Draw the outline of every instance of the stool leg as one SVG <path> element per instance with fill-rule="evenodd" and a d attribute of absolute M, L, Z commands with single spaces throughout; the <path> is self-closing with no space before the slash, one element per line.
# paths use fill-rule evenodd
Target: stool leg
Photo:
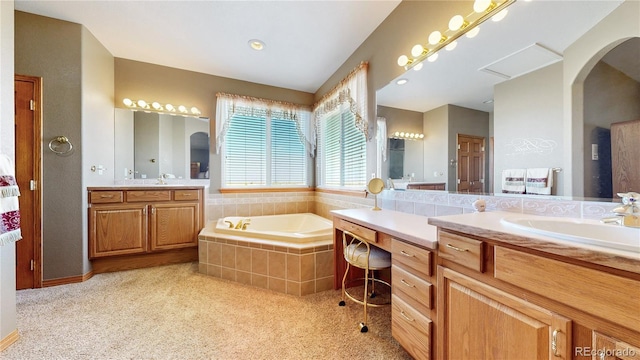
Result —
<path fill-rule="evenodd" d="M 371 270 L 371 279 L 372 277 L 371 284 L 371 290 L 370 297 L 373 298 L 376 296 L 375 289 L 375 270 Z"/>
<path fill-rule="evenodd" d="M 365 271 L 364 292 L 364 321 L 360 324 L 360 328 L 363 333 L 368 331 L 368 328 L 366 324 L 367 322 L 367 304 L 368 290 L 369 274 L 369 270 L 368 267 Z"/>
<path fill-rule="evenodd" d="M 339 306 L 344 306 L 346 305 L 345 300 L 345 284 L 348 273 L 350 266 L 351 265 L 347 262 L 346 270 L 345 271 L 342 281 L 342 299 L 339 303 Z"/>

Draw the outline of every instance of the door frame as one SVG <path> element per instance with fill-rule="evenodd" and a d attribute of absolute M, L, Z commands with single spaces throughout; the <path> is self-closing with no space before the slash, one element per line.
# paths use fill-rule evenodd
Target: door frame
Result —
<path fill-rule="evenodd" d="M 42 167 L 43 163 L 42 158 L 42 88 L 42 78 L 40 77 L 15 74 L 14 81 L 32 82 L 34 89 L 33 110 L 33 148 L 30 150 L 33 155 L 33 178 L 35 185 L 34 189 L 28 187 L 21 189 L 21 192 L 29 191 L 33 193 L 33 199 L 32 218 L 33 224 L 33 262 L 33 282 L 34 288 L 41 288 L 43 283 L 42 260 L 42 177 Z M 19 139 L 15 139 L 17 145 Z M 17 125 L 14 117 L 14 124 Z M 20 212 L 24 213 L 24 209 Z"/>

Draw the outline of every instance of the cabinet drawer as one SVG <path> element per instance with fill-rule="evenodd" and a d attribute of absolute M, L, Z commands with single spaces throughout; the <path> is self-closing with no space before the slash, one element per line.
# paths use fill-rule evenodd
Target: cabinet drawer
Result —
<path fill-rule="evenodd" d="M 346 230 L 361 237 L 369 242 L 377 242 L 376 231 L 344 220 L 342 219 L 338 219 L 334 226 L 343 230 Z"/>
<path fill-rule="evenodd" d="M 415 359 L 429 359 L 431 348 L 431 327 L 432 321 L 427 318 L 396 296 L 392 294 L 392 335 Z"/>
<path fill-rule="evenodd" d="M 428 316 L 432 307 L 432 291 L 433 285 L 427 281 L 424 280 L 407 271 L 401 267 L 394 264 L 392 267 L 392 281 L 393 293 L 409 304 L 411 306 L 423 314 Z"/>
<path fill-rule="evenodd" d="M 432 273 L 431 267 L 431 251 L 417 247 L 396 239 L 392 243 L 392 255 L 394 262 L 397 262 L 409 267 L 416 271 L 420 275 L 426 277 L 430 277 Z"/>
<path fill-rule="evenodd" d="M 482 242 L 477 240 L 472 239 L 443 231 L 440 230 L 438 237 L 438 253 L 439 257 L 443 258 L 480 272 L 484 272 L 483 259 L 483 253 Z"/>
<path fill-rule="evenodd" d="M 180 201 L 185 200 L 199 200 L 199 193 L 201 193 L 197 190 L 175 190 L 174 193 L 174 200 Z"/>
<path fill-rule="evenodd" d="M 640 301 L 640 281 L 627 278 L 601 271 L 522 252 L 496 246 L 494 251 L 495 259 L 495 278 L 592 314 L 633 330 L 640 331 L 640 313 L 638 305 Z"/>
<path fill-rule="evenodd" d="M 134 190 L 136 191 L 127 191 L 127 202 L 135 202 L 158 201 L 167 201 L 171 200 L 171 190 L 155 191 L 150 191 L 146 190 L 142 191 Z"/>
<path fill-rule="evenodd" d="M 123 202 L 123 191 L 90 191 L 90 203 L 98 204 L 99 203 L 119 203 Z"/>

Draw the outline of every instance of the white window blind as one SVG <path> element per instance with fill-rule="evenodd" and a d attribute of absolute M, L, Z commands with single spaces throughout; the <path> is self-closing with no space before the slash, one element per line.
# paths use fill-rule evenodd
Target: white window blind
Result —
<path fill-rule="evenodd" d="M 307 122 L 298 123 L 289 119 L 281 119 L 270 116 L 266 111 L 240 111 L 236 108 L 236 113 L 229 118 L 228 127 L 225 137 L 223 154 L 224 158 L 223 179 L 223 187 L 261 187 L 308 186 L 307 173 L 308 159 L 305 147 L 301 140 L 297 126 L 300 126 L 302 134 L 306 132 Z"/>
<path fill-rule="evenodd" d="M 320 142 L 318 146 L 318 159 L 323 163 L 319 171 L 320 183 L 326 186 L 337 187 L 354 187 L 359 188 L 365 186 L 366 182 L 366 139 L 364 134 L 358 130 L 355 124 L 355 116 L 346 108 L 342 110 L 338 110 L 326 115 L 322 120 L 321 127 Z"/>

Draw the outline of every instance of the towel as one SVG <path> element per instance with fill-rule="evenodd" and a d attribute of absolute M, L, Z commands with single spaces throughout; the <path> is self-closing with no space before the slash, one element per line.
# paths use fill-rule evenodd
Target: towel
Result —
<path fill-rule="evenodd" d="M 18 198 L 20 194 L 14 174 L 14 168 L 11 159 L 5 155 L 0 155 L 0 246 L 22 239 L 20 227 L 20 216 Z"/>
<path fill-rule="evenodd" d="M 525 194 L 525 177 L 526 169 L 507 169 L 502 171 L 502 193 Z"/>
<path fill-rule="evenodd" d="M 551 189 L 553 185 L 553 171 L 549 168 L 528 168 L 526 175 L 526 193 L 530 194 L 551 195 Z"/>

